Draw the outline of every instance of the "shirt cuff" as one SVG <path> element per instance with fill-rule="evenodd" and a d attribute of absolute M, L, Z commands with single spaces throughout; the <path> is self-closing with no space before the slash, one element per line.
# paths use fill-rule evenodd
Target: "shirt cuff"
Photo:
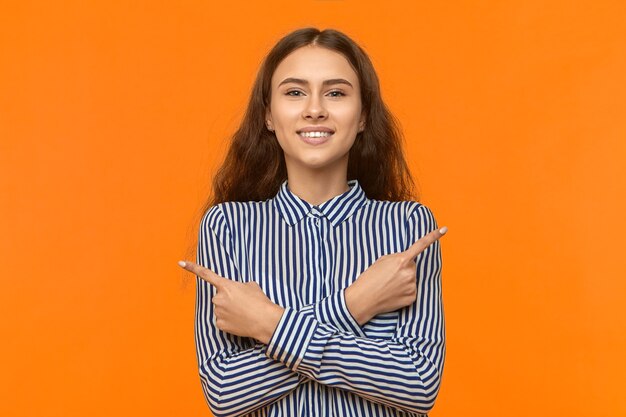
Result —
<path fill-rule="evenodd" d="M 318 323 L 314 318 L 306 314 L 302 314 L 291 308 L 285 308 L 282 316 L 268 344 L 266 355 L 272 359 L 282 362 L 291 370 L 296 371 L 299 365 L 302 360 L 313 335 L 317 329 Z"/>
<path fill-rule="evenodd" d="M 364 337 L 366 336 L 364 332 L 358 323 L 350 313 L 345 300 L 345 288 L 325 298 L 316 305 L 314 310 L 316 319 L 320 322 L 330 324 L 337 328 L 339 330 L 347 333 L 351 333 L 357 336 Z"/>

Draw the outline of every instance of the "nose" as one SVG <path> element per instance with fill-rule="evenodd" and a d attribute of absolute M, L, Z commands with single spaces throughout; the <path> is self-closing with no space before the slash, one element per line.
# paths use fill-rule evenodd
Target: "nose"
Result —
<path fill-rule="evenodd" d="M 306 119 L 320 119 L 327 118 L 328 114 L 322 100 L 315 94 L 311 94 L 303 113 L 303 117 Z"/>

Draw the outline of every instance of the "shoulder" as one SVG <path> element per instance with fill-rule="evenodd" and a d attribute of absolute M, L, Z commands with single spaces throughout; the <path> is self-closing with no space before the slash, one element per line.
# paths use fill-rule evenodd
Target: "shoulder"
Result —
<path fill-rule="evenodd" d="M 431 209 L 425 205 L 418 202 L 411 202 L 411 209 L 409 215 L 409 219 L 432 222 L 434 223 L 435 220 L 434 215 Z"/>
<path fill-rule="evenodd" d="M 438 226 L 434 215 L 431 209 L 425 205 L 417 202 L 412 202 L 406 225 L 408 229 L 414 233 L 416 232 L 420 237 L 438 228 Z"/>
<path fill-rule="evenodd" d="M 222 208 L 222 204 L 218 204 L 212 206 L 208 208 L 206 212 L 204 213 L 200 222 L 200 230 L 207 230 L 211 229 L 215 231 L 219 230 L 224 224 L 224 214 Z"/>
<path fill-rule="evenodd" d="M 247 201 L 243 202 L 237 201 L 230 201 L 224 202 L 211 206 L 204 214 L 201 221 L 201 227 L 210 227 L 216 230 L 224 229 L 239 228 L 246 225 L 255 214 L 268 210 L 271 200 L 264 201 Z"/>
<path fill-rule="evenodd" d="M 369 204 L 368 205 L 369 210 L 376 211 L 383 211 L 396 216 L 400 219 L 405 221 L 425 219 L 434 219 L 432 211 L 425 205 L 417 201 L 410 200 L 400 201 L 372 200 L 368 200 Z"/>
<path fill-rule="evenodd" d="M 374 219 L 377 221 L 382 221 L 387 225 L 394 228 L 405 236 L 407 247 L 416 240 L 437 228 L 437 224 L 434 216 L 430 208 L 420 202 L 411 200 L 397 201 L 369 200 L 368 213 L 363 216 L 366 221 Z"/>

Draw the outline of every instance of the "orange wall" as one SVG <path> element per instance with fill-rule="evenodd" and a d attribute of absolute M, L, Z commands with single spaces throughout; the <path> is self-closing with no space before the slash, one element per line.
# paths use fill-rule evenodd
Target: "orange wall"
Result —
<path fill-rule="evenodd" d="M 304 0 L 300 2 L 159 2 L 3 1 L 0 6 L 0 372 L 0 416 L 208 416 L 197 375 L 193 336 L 194 286 L 176 265 L 193 235 L 197 209 L 207 193 L 211 173 L 223 156 L 226 137 L 238 123 L 260 58 L 280 36 L 299 26 L 333 27 L 345 31 L 366 48 L 379 71 L 385 98 L 405 127 L 409 162 L 421 185 L 423 200 L 450 230 L 443 243 L 448 352 L 442 390 L 432 416 L 626 416 L 626 250 L 626 9 L 622 1 L 517 1 L 381 2 Z"/>

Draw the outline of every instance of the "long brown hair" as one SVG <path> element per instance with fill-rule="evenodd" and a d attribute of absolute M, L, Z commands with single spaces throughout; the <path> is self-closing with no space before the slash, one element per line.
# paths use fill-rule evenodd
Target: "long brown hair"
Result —
<path fill-rule="evenodd" d="M 357 74 L 360 85 L 362 108 L 366 115 L 365 129 L 358 134 L 349 154 L 347 179 L 357 179 L 369 199 L 399 201 L 418 199 L 416 188 L 403 154 L 402 144 L 404 140 L 399 124 L 382 100 L 378 77 L 366 52 L 348 36 L 339 31 L 331 29 L 320 30 L 312 27 L 295 30 L 280 39 L 263 61 L 253 86 L 246 112 L 238 129 L 233 135 L 224 161 L 212 180 L 212 193 L 200 211 L 202 215 L 212 206 L 225 201 L 263 201 L 276 195 L 282 182 L 288 178 L 283 152 L 273 132 L 266 129 L 265 122 L 266 109 L 270 106 L 272 77 L 277 67 L 287 55 L 299 48 L 310 45 L 323 47 L 341 54 L 347 59 Z"/>

